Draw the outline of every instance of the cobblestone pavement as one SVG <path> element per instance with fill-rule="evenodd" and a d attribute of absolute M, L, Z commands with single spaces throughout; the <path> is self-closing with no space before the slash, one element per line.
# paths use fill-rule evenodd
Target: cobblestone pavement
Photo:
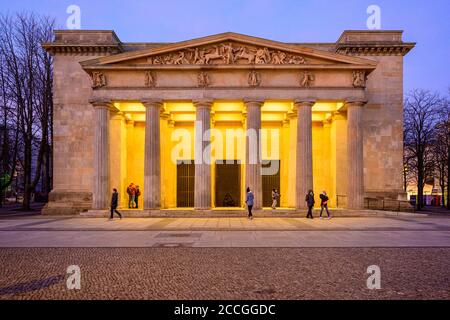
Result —
<path fill-rule="evenodd" d="M 250 248 L 8 248 L 0 250 L 0 299 L 292 299 L 450 299 L 450 270 L 447 265 L 450 260 L 450 248 Z M 81 267 L 81 290 L 66 290 L 66 268 L 73 263 Z M 367 269 L 371 265 L 378 265 L 381 269 L 381 290 L 370 290 L 366 289 Z"/>

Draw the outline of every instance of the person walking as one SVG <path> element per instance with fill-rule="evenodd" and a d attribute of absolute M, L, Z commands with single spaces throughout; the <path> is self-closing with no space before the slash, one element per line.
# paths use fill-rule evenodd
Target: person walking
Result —
<path fill-rule="evenodd" d="M 320 219 L 322 219 L 322 214 L 324 209 L 326 209 L 327 215 L 328 215 L 328 219 L 331 219 L 331 216 L 329 212 L 328 205 L 329 197 L 327 195 L 325 189 L 320 196 L 321 202 L 321 206 Z"/>
<path fill-rule="evenodd" d="M 274 209 L 275 210 L 279 200 L 280 195 L 277 189 L 273 189 L 272 192 L 272 201 L 273 199 L 272 205 L 272 209 Z"/>
<path fill-rule="evenodd" d="M 254 203 L 254 195 L 249 187 L 247 189 L 246 200 L 246 204 L 248 208 L 248 217 L 251 221 L 253 219 L 252 210 Z"/>
<path fill-rule="evenodd" d="M 308 208 L 308 212 L 306 218 L 310 218 L 313 219 L 312 210 L 314 206 L 315 203 L 313 190 L 309 190 L 307 196 L 306 194 L 305 200 L 307 203 Z"/>
<path fill-rule="evenodd" d="M 114 212 L 118 214 L 119 216 L 121 220 L 122 218 L 122 217 L 121 213 L 117 210 L 118 204 L 118 194 L 117 189 L 114 188 L 113 191 L 111 199 L 111 207 L 110 216 L 109 220 L 113 220 Z"/>
<path fill-rule="evenodd" d="M 139 197 L 141 194 L 140 190 L 138 185 L 137 184 L 135 191 L 135 206 L 136 210 L 138 208 L 139 198 Z"/>

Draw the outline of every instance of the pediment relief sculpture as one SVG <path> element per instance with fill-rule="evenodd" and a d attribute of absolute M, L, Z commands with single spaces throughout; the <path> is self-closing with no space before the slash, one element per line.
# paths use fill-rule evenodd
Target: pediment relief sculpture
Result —
<path fill-rule="evenodd" d="M 305 58 L 298 54 L 262 47 L 247 45 L 231 42 L 184 49 L 174 52 L 157 55 L 148 57 L 147 62 L 153 65 L 236 65 L 255 64 L 262 65 L 266 64 L 279 65 L 300 65 L 306 63 Z"/>
<path fill-rule="evenodd" d="M 106 86 L 107 84 L 106 76 L 101 72 L 94 71 L 91 76 L 92 78 L 92 87 L 94 88 L 98 88 Z"/>

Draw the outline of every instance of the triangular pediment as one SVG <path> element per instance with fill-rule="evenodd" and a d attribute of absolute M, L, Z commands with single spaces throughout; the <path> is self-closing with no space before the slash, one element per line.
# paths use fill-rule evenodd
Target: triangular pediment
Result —
<path fill-rule="evenodd" d="M 343 55 L 315 49 L 259 38 L 233 33 L 226 33 L 165 45 L 155 48 L 144 49 L 95 59 L 82 62 L 83 67 L 105 66 L 142 65 L 150 65 L 155 67 L 168 65 L 172 66 L 181 65 L 296 65 L 334 65 L 338 64 L 362 66 L 374 69 L 377 63 L 371 60 Z"/>

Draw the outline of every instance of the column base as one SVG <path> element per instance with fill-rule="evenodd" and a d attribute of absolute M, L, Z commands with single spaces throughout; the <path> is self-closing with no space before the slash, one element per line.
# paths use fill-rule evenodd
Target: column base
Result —
<path fill-rule="evenodd" d="M 402 200 L 407 200 L 407 193 L 402 190 L 369 190 L 371 191 L 366 190 L 365 195 L 366 198 L 376 198 L 383 199 Z"/>
<path fill-rule="evenodd" d="M 201 212 L 202 211 L 210 211 L 213 209 L 210 207 L 201 208 L 199 207 L 194 207 L 194 210 L 197 211 Z"/>
<path fill-rule="evenodd" d="M 42 210 L 42 215 L 77 215 L 88 210 L 92 208 L 92 192 L 80 191 L 54 190 L 49 193 L 49 201 Z"/>

